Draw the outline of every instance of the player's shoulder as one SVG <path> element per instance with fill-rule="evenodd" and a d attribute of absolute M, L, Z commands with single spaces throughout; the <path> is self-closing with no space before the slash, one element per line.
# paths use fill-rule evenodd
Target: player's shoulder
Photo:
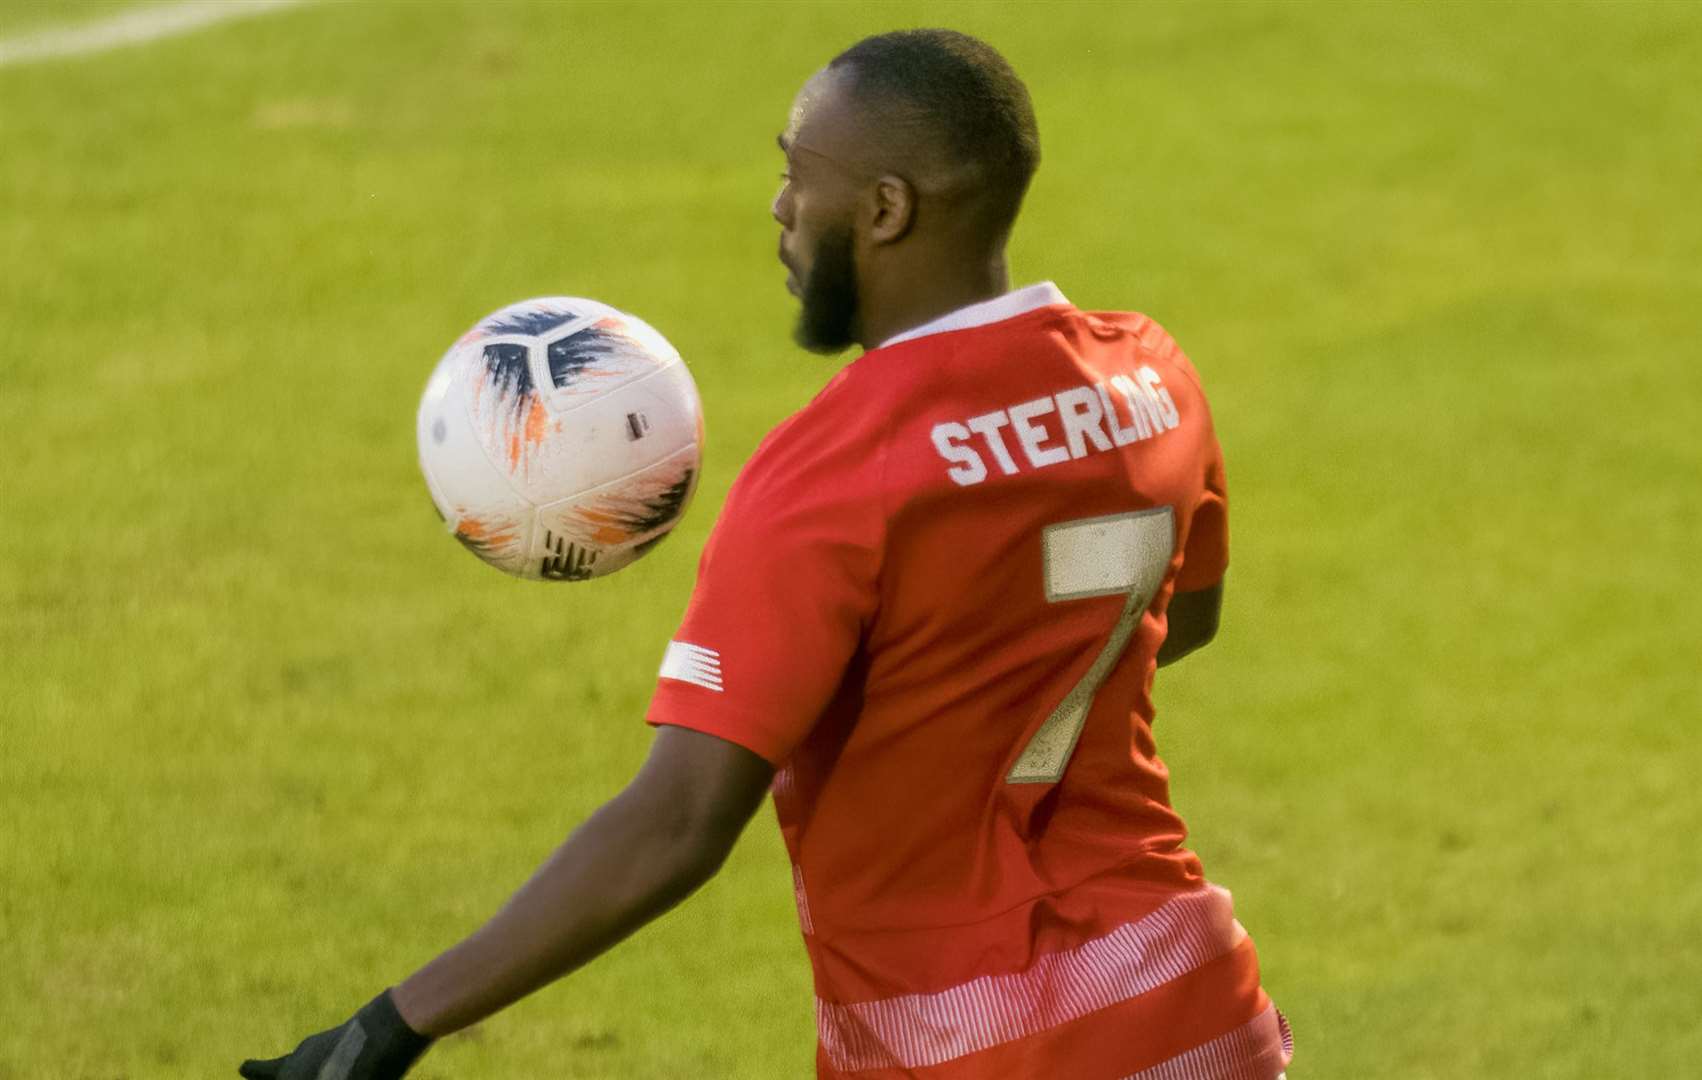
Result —
<path fill-rule="evenodd" d="M 935 334 L 868 350 L 836 372 L 813 398 L 770 430 L 741 470 L 737 487 L 746 495 L 786 488 L 809 491 L 811 499 L 856 500 L 873 495 L 878 501 L 893 434 L 918 412 L 951 395 L 962 374 L 956 359 L 963 338 L 973 338 L 988 327 L 978 327 L 954 333 Z"/>
<path fill-rule="evenodd" d="M 1179 369 L 1203 394 L 1203 386 L 1199 373 L 1186 353 L 1167 329 L 1149 314 L 1133 311 L 1090 311 L 1082 313 L 1088 321 L 1124 332 L 1136 341 L 1144 354 Z"/>
<path fill-rule="evenodd" d="M 1182 351 L 1168 330 L 1153 317 L 1143 312 L 1119 310 L 1095 310 L 1082 312 L 1083 316 L 1091 325 L 1101 326 L 1123 332 L 1136 341 L 1143 350 L 1160 355 Z"/>
<path fill-rule="evenodd" d="M 854 363 L 839 371 L 810 401 L 770 429 L 742 468 L 735 486 L 745 495 L 766 498 L 819 498 L 830 492 L 839 498 L 856 497 L 877 483 L 886 429 L 886 412 L 881 398 L 869 396 L 881 389 L 870 380 L 857 377 Z"/>
<path fill-rule="evenodd" d="M 879 437 L 883 429 L 881 406 L 888 398 L 890 388 L 861 368 L 858 360 L 842 368 L 806 403 L 775 426 L 764 440 L 764 448 L 775 447 L 783 449 L 797 444 L 809 444 L 822 450 L 871 441 Z"/>
<path fill-rule="evenodd" d="M 870 453 L 892 428 L 894 417 L 912 403 L 927 396 L 930 383 L 942 376 L 938 360 L 951 349 L 930 337 L 870 350 L 840 368 L 807 403 L 775 426 L 764 440 L 759 455 L 766 456 L 786 455 L 793 447 L 810 447 L 818 459 L 837 452 Z"/>

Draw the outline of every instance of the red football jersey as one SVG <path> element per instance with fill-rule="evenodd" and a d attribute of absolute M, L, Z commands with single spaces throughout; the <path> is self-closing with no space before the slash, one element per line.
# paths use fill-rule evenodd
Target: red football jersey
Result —
<path fill-rule="evenodd" d="M 676 640 L 669 644 L 647 720 L 704 731 L 747 747 L 779 768 L 773 790 L 816 984 L 820 1077 L 1069 1077 L 1073 1080 L 1276 1078 L 1290 1057 L 1286 1026 L 1260 987 L 1254 951 L 1223 890 L 1207 884 L 1169 801 L 1166 769 L 1154 750 L 1150 692 L 1172 592 L 1213 586 L 1228 563 L 1223 458 L 1196 373 L 1168 334 L 1141 314 L 1080 312 L 1048 282 L 961 310 L 864 353 L 764 441 L 736 481 L 703 554 L 696 589 Z"/>

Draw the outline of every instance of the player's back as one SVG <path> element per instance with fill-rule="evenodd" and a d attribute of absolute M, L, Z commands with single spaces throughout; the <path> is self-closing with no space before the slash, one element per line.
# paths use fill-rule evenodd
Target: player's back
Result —
<path fill-rule="evenodd" d="M 1274 1077 L 1286 1058 L 1277 1016 L 1258 985 L 1256 960 L 1222 890 L 1207 886 L 1184 838 L 1151 737 L 1150 687 L 1172 592 L 1215 585 L 1226 565 L 1222 463 L 1203 394 L 1190 364 L 1158 325 L 1139 315 L 1081 313 L 1046 285 L 967 310 L 971 316 L 868 352 L 767 441 L 740 477 L 711 542 L 678 648 L 713 655 L 713 675 L 676 661 L 674 678 L 713 692 L 668 689 L 669 663 L 652 717 L 732 737 L 781 765 L 774 791 L 817 985 L 821 1075 L 869 1077 L 1130 1076 L 1152 1067 L 1190 1067 L 1190 1053 L 1237 1066 L 1233 1076 Z M 719 569 L 750 561 L 760 549 L 779 555 L 781 585 Z M 768 687 L 733 701 L 735 670 L 747 668 Z M 745 622 L 717 616 L 738 599 Z M 808 714 L 801 724 L 766 719 L 775 714 Z"/>
<path fill-rule="evenodd" d="M 1163 330 L 1141 316 L 1090 314 L 1050 307 L 1002 323 L 895 344 L 858 360 L 858 378 L 885 382 L 887 519 L 878 609 L 863 648 L 866 667 L 848 734 L 822 728 L 794 763 L 793 780 L 816 793 L 796 824 L 804 844 L 812 827 L 835 830 L 822 870 L 835 884 L 815 909 L 846 928 L 957 925 L 975 910 L 997 911 L 1107 872 L 1156 891 L 1193 887 L 1199 879 L 1148 735 L 1152 710 L 1147 690 L 1165 628 L 1163 613 L 1191 533 L 1209 585 L 1222 573 L 1222 503 L 1207 485 L 1219 465 L 1209 415 L 1192 371 Z M 1202 502 L 1212 520 L 1193 532 Z"/>

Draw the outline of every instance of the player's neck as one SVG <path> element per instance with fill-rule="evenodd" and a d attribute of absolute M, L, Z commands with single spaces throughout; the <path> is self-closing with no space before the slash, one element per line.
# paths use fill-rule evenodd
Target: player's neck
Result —
<path fill-rule="evenodd" d="M 880 289 L 865 287 L 861 308 L 859 344 L 870 350 L 894 336 L 932 321 L 961 308 L 1009 293 L 1009 276 L 1003 253 L 999 252 L 985 259 L 966 264 L 961 259 L 945 266 L 911 268 L 909 273 L 887 275 Z"/>

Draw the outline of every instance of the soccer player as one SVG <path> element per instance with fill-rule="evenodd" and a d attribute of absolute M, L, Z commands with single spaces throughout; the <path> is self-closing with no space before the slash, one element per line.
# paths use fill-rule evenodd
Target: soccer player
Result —
<path fill-rule="evenodd" d="M 1206 882 L 1172 806 L 1151 731 L 1153 672 L 1209 642 L 1216 629 L 1227 556 L 1224 466 L 1199 378 L 1172 338 L 1142 314 L 1081 312 L 1048 282 L 1010 292 L 1003 248 L 1038 160 L 1037 131 L 1025 87 L 996 51 L 958 32 L 926 30 L 883 34 L 854 45 L 805 83 L 779 141 L 787 168 L 773 208 L 790 289 L 802 300 L 797 338 L 812 351 L 866 350 L 760 446 L 733 487 L 706 548 L 684 624 L 666 651 L 648 720 L 658 728 L 650 756 L 629 786 L 582 825 L 483 928 L 288 1057 L 242 1065 L 245 1078 L 368 1080 L 401 1076 L 435 1038 L 468 1026 L 582 965 L 685 897 L 715 872 L 765 795 L 773 793 L 816 987 L 819 1077 L 856 1079 L 1272 1080 L 1292 1053 L 1286 1023 L 1261 989 L 1255 952 L 1224 891 Z"/>

